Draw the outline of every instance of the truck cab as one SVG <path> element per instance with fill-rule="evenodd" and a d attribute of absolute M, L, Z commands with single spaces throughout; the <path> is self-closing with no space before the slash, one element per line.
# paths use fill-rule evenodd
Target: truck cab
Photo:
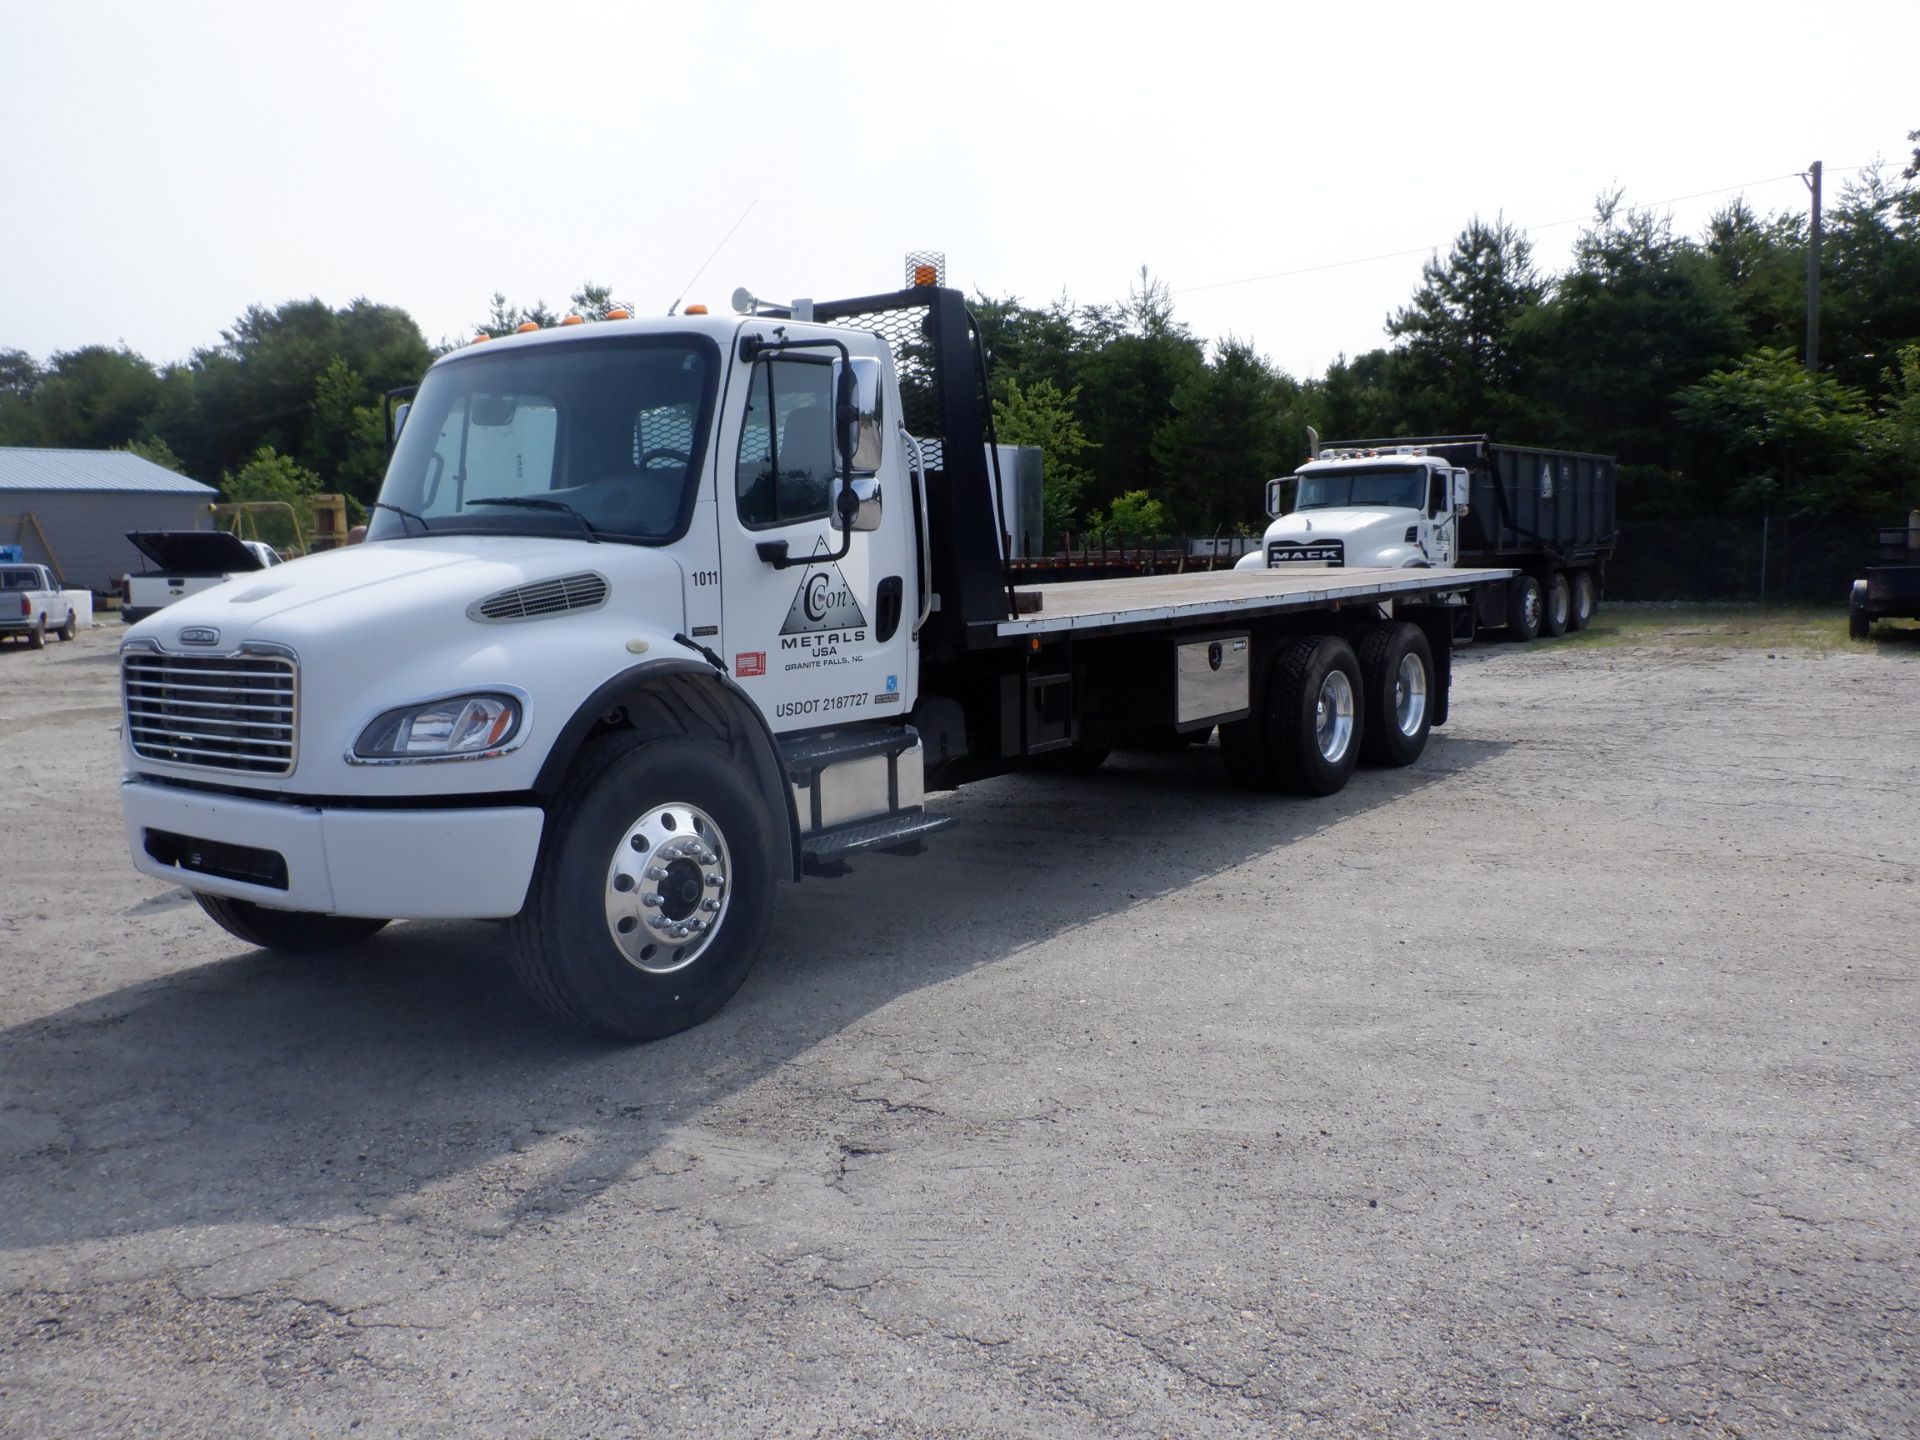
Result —
<path fill-rule="evenodd" d="M 1416 446 L 1389 451 L 1324 451 L 1291 476 L 1267 482 L 1267 511 L 1272 518 L 1260 548 L 1237 561 L 1237 568 L 1254 569 L 1296 566 L 1415 568 L 1447 568 L 1456 565 L 1460 548 L 1459 519 L 1467 513 L 1469 473 Z"/>

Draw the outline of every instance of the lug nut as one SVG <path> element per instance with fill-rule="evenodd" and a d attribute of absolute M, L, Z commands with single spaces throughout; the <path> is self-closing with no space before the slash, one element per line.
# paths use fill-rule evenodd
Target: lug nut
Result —
<path fill-rule="evenodd" d="M 664 880 L 668 877 L 668 870 L 660 866 L 650 866 L 644 872 L 646 878 L 656 882 Z"/>
<path fill-rule="evenodd" d="M 657 908 L 663 903 L 662 898 L 658 892 L 649 892 L 642 896 L 640 902 L 642 906 L 649 908 Z"/>
<path fill-rule="evenodd" d="M 721 907 L 721 903 L 718 899 L 710 898 L 703 901 L 700 906 L 701 910 L 710 913 L 717 913 Z"/>

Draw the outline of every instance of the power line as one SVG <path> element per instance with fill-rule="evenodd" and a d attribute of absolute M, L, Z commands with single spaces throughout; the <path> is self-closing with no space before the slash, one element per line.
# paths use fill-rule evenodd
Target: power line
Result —
<path fill-rule="evenodd" d="M 1334 269 L 1380 262 L 1385 260 L 1432 254 L 1444 247 L 1439 244 L 1429 244 L 1363 257 L 1351 258 L 1237 279 L 1183 287 L 1171 293 L 1181 295 L 1318 273 Z M 1735 185 L 1648 202 L 1644 208 L 1653 208 L 1738 192 L 1801 177 L 1803 172 L 1796 171 Z M 1573 224 L 1585 223 L 1593 218 L 1589 213 L 1577 216 L 1520 227 L 1520 233 L 1529 234 Z M 1873 164 L 1830 168 L 1827 174 L 1852 173 L 1879 168 L 1881 161 Z"/>

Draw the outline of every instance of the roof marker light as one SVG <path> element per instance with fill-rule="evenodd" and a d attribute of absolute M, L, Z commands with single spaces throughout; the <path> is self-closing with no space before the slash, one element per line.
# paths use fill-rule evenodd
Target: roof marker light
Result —
<path fill-rule="evenodd" d="M 625 320 L 631 318 L 631 312 L 623 307 L 615 307 L 607 311 L 604 319 L 609 320 Z"/>
<path fill-rule="evenodd" d="M 535 321 L 527 320 L 519 324 L 516 328 L 516 333 L 526 333 L 537 331 L 540 327 Z"/>
<path fill-rule="evenodd" d="M 938 282 L 938 272 L 936 266 L 923 264 L 915 267 L 913 273 L 913 284 L 915 288 L 936 286 Z"/>
<path fill-rule="evenodd" d="M 470 343 L 476 344 L 481 343 L 485 343 L 493 338 L 491 335 L 483 332 L 475 335 Z"/>
<path fill-rule="evenodd" d="M 584 317 L 576 313 L 570 313 L 558 323 L 562 326 L 572 326 L 586 323 Z"/>
<path fill-rule="evenodd" d="M 707 305 L 702 304 L 693 304 L 685 307 L 683 314 L 691 316 L 695 315 L 704 316 L 709 313 Z"/>

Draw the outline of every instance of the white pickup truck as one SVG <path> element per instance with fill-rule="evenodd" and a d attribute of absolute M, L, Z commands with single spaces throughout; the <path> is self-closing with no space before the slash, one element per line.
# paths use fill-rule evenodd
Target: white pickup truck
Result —
<path fill-rule="evenodd" d="M 220 584 L 232 576 L 251 573 L 283 563 L 282 558 L 269 544 L 255 540 L 244 540 L 226 531 L 129 532 L 127 538 L 154 568 L 125 575 L 120 582 L 122 619 L 131 624 L 191 595 Z"/>
<path fill-rule="evenodd" d="M 63 640 L 73 640 L 81 621 L 82 610 L 90 614 L 91 595 L 58 587 L 49 568 L 36 563 L 8 563 L 0 566 L 0 638 L 23 637 L 31 648 L 43 648 L 49 629 Z"/>
<path fill-rule="evenodd" d="M 1327 796 L 1345 785 L 1357 762 L 1409 765 L 1447 714 L 1453 607 L 1504 571 L 1254 571 L 1016 586 L 1002 560 L 984 354 L 962 292 L 919 277 L 895 293 L 718 316 L 612 318 L 465 346 L 433 364 L 404 417 L 367 540 L 198 593 L 133 627 L 122 644 L 125 834 L 140 870 L 191 890 L 212 919 L 249 944 L 294 953 L 364 941 L 392 918 L 504 919 L 501 945 L 531 997 L 564 1021 L 617 1038 L 656 1038 L 697 1023 L 726 1003 L 758 957 L 778 881 L 831 876 L 868 851 L 910 852 L 953 819 L 927 809 L 928 793 L 1032 766 L 1090 769 L 1138 737 L 1220 735 L 1227 773 L 1249 789 Z"/>

